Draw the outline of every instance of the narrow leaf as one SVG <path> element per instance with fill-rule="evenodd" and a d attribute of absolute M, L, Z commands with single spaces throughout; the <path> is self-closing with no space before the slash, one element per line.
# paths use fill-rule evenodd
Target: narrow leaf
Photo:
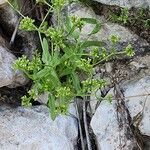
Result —
<path fill-rule="evenodd" d="M 98 31 L 99 33 L 99 29 L 100 30 L 102 25 L 100 25 L 102 24 L 95 19 L 91 18 L 81 18 L 81 20 L 85 21 L 85 22 L 90 24 L 94 24 L 95 26 L 92 31 L 89 35 L 96 34 Z"/>
<path fill-rule="evenodd" d="M 49 48 L 48 43 L 46 39 L 47 38 L 44 38 L 42 44 L 43 44 L 43 48 L 42 59 L 43 63 L 47 64 L 45 65 L 49 64 L 49 63 L 51 60 L 51 56 L 49 52 Z"/>
<path fill-rule="evenodd" d="M 50 112 L 52 120 L 54 120 L 55 119 L 57 114 L 55 112 L 56 107 L 55 104 L 55 97 L 51 94 L 49 94 L 48 97 L 48 107 L 50 108 Z"/>
<path fill-rule="evenodd" d="M 74 73 L 71 74 L 71 75 L 74 87 L 75 87 L 77 94 L 79 90 L 80 92 L 81 88 L 80 85 L 80 81 L 78 75 L 77 75 Z"/>

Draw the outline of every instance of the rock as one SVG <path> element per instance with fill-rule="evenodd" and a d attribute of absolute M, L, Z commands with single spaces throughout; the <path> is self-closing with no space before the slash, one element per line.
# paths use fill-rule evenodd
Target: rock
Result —
<path fill-rule="evenodd" d="M 150 76 L 145 76 L 145 77 L 139 80 L 135 80 L 131 81 L 125 85 L 124 84 L 125 96 L 129 98 L 127 98 L 126 102 L 132 118 L 135 118 L 142 110 L 143 114 L 143 117 L 141 121 L 140 123 L 139 121 L 139 125 L 138 127 L 142 134 L 150 136 L 150 130 L 149 126 L 150 122 Z M 136 125 L 137 119 L 134 124 Z"/>
<path fill-rule="evenodd" d="M 34 99 L 37 101 L 41 103 L 42 104 L 47 104 L 48 100 L 48 93 L 44 93 L 44 94 L 39 95 L 37 99 Z"/>
<path fill-rule="evenodd" d="M 0 5 L 2 5 L 6 3 L 6 0 L 0 0 Z"/>
<path fill-rule="evenodd" d="M 119 131 L 119 128 L 117 118 L 117 114 L 116 109 L 115 100 L 113 100 L 112 104 L 107 101 L 102 101 L 96 111 L 91 121 L 91 126 L 96 136 L 98 142 L 98 146 L 100 150 L 105 150 L 107 149 L 112 150 L 116 149 L 120 149 L 119 135 L 121 138 L 121 144 L 124 145 L 124 149 L 126 150 L 131 149 L 133 148 L 135 143 L 127 138 L 124 130 Z M 142 135 L 146 135 L 146 136 L 150 137 L 150 131 L 149 127 L 150 121 L 150 100 L 149 96 L 150 92 L 150 76 L 144 76 L 144 77 L 140 79 L 140 77 L 135 77 L 135 78 L 125 82 L 122 86 L 124 90 L 124 94 L 126 98 L 125 102 L 130 114 L 130 116 L 135 127 L 137 127 Z M 143 117 L 141 118 L 135 119 L 138 115 L 139 117 L 140 112 L 143 112 Z M 149 143 L 148 139 L 146 143 L 144 143 L 148 146 L 148 150 L 150 147 L 147 145 L 149 145 Z M 112 93 L 112 90 L 109 92 Z"/>
<path fill-rule="evenodd" d="M 33 149 L 34 150 L 63 150 L 61 149 L 70 150 L 74 150 L 75 148 L 75 144 L 77 143 L 78 131 L 77 123 L 75 119 L 68 116 L 63 116 L 61 115 L 57 117 L 54 121 L 52 121 L 49 115 L 49 111 L 47 107 L 45 106 L 38 106 L 30 108 L 26 108 L 20 107 L 12 109 L 12 108 L 4 106 L 0 106 L 0 125 L 1 129 L 0 134 L 0 149 L 5 150 L 11 150 L 9 149 L 18 150 L 22 150 L 24 149 L 29 150 Z"/>
<path fill-rule="evenodd" d="M 25 84 L 27 81 L 27 80 L 24 75 L 20 72 L 19 71 L 15 71 L 12 69 L 12 65 L 13 63 L 16 59 L 16 57 L 12 54 L 9 52 L 8 53 L 8 49 L 5 48 L 0 45 L 0 87 L 7 86 L 16 86 Z"/>
<path fill-rule="evenodd" d="M 115 35 L 121 38 L 120 39 L 120 40 L 116 47 L 117 50 L 120 51 L 124 49 L 129 43 L 133 46 L 134 50 L 138 53 L 143 53 L 141 52 L 149 51 L 149 44 L 148 42 L 137 35 L 133 33 L 126 28 L 120 25 L 107 21 L 101 16 L 99 16 L 95 15 L 94 11 L 88 7 L 85 6 L 81 4 L 73 4 L 71 5 L 70 5 L 64 9 L 64 14 L 67 12 L 70 16 L 74 16 L 83 18 L 87 17 L 88 18 L 93 18 L 98 20 L 102 26 L 100 31 L 97 33 L 91 36 L 89 39 L 93 40 L 97 40 L 102 41 L 107 49 L 109 49 L 112 47 L 111 43 L 109 39 L 111 35 Z M 94 26 L 90 24 L 88 24 L 84 26 L 81 32 L 81 40 L 86 39 L 93 29 Z"/>
<path fill-rule="evenodd" d="M 127 138 L 124 130 L 121 130 L 120 132 L 117 117 L 116 107 L 114 101 L 112 104 L 107 101 L 102 101 L 100 105 L 96 111 L 91 121 L 91 126 L 97 139 L 98 145 L 98 149 L 101 150 L 119 150 L 123 148 L 125 150 L 133 149 L 135 145 L 135 143 L 131 140 Z"/>
<path fill-rule="evenodd" d="M 116 5 L 122 7 L 131 8 L 132 7 L 139 8 L 140 7 L 145 8 L 150 7 L 150 1 L 148 0 L 93 0 L 104 4 L 111 5 Z"/>
<path fill-rule="evenodd" d="M 0 23 L 3 28 L 7 30 L 6 31 L 10 34 L 14 30 L 19 18 L 17 14 L 15 12 L 9 5 L 10 4 L 4 4 L 6 5 L 1 5 L 0 10 L 0 18 L 1 22 Z M 6 2 L 2 0 L 1 2 L 3 2 L 0 4 L 6 3 Z"/>

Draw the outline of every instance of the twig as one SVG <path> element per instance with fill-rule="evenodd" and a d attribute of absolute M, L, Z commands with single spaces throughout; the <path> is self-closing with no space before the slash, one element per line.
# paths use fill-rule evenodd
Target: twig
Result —
<path fill-rule="evenodd" d="M 85 147 L 83 137 L 81 123 L 78 109 L 77 97 L 75 100 L 76 110 L 78 120 L 79 124 L 79 131 L 80 135 L 81 143 L 82 150 L 85 150 Z"/>
<path fill-rule="evenodd" d="M 19 26 L 20 20 L 21 22 L 22 17 L 20 17 L 16 24 L 15 29 L 13 33 L 9 44 L 12 45 L 14 43 L 17 32 Z"/>
<path fill-rule="evenodd" d="M 83 101 L 83 118 L 85 131 L 87 144 L 88 150 L 92 150 L 91 144 L 89 136 L 88 126 L 87 123 L 86 110 L 86 103 L 87 102 Z"/>

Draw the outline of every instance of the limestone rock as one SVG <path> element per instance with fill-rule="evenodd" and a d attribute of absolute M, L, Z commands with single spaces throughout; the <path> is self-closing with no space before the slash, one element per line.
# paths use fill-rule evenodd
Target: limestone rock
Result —
<path fill-rule="evenodd" d="M 70 150 L 74 150 L 75 148 L 75 143 L 77 143 L 78 131 L 77 123 L 75 119 L 68 116 L 61 116 L 61 115 L 56 118 L 55 121 L 52 121 L 49 115 L 49 111 L 47 107 L 43 106 L 40 106 L 29 108 L 18 107 L 13 109 L 5 106 L 1 106 L 0 109 L 0 125 L 1 129 L 0 134 L 0 149 L 3 150 L 11 150 L 9 149 L 18 150 L 24 150 L 22 149 L 31 150 L 31 149 L 38 150 L 63 150 L 61 149 Z"/>
<path fill-rule="evenodd" d="M 117 118 L 117 114 L 115 106 L 115 103 L 112 103 L 112 104 L 107 101 L 102 101 L 100 105 L 96 111 L 91 121 L 91 126 L 97 139 L 98 143 L 98 149 L 101 150 L 119 150 L 123 148 L 125 150 L 133 149 L 135 145 L 134 141 L 131 140 L 127 138 L 124 130 L 119 130 L 119 127 Z"/>
<path fill-rule="evenodd" d="M 124 87 L 125 91 L 125 96 L 128 97 L 126 102 L 132 118 L 134 118 L 141 112 L 143 112 L 143 117 L 141 121 L 140 123 L 139 121 L 139 128 L 142 134 L 150 136 L 150 130 L 149 126 L 150 122 L 150 89 L 150 75 L 139 80 L 131 81 Z M 136 125 L 137 119 L 136 121 L 135 119 L 135 127 Z"/>
<path fill-rule="evenodd" d="M 27 81 L 27 80 L 22 73 L 18 71 L 15 71 L 12 69 L 12 65 L 13 63 L 16 59 L 16 57 L 12 54 L 9 52 L 8 53 L 8 49 L 5 48 L 0 45 L 0 87 L 12 85 L 14 86 L 21 85 L 25 84 Z"/>
<path fill-rule="evenodd" d="M 145 8 L 150 7 L 150 1 L 148 0 L 93 0 L 104 4 L 111 5 L 116 5 L 121 7 L 125 7 L 129 8 L 133 7 L 137 8 L 135 7 L 139 8 L 140 7 Z"/>
<path fill-rule="evenodd" d="M 121 137 L 121 145 L 124 145 L 124 150 L 132 149 L 134 145 L 133 141 L 128 139 L 125 135 L 125 131 L 121 130 L 122 131 L 119 131 L 119 127 L 118 125 L 116 107 L 115 102 L 114 100 L 112 103 L 110 103 L 106 101 L 102 101 L 96 111 L 91 121 L 91 126 L 96 136 L 98 143 L 99 149 L 102 150 L 108 149 L 111 150 L 117 149 L 118 150 L 120 149 L 120 145 L 119 136 Z M 124 90 L 124 94 L 126 98 L 125 102 L 128 109 L 133 122 L 134 126 L 138 127 L 142 135 L 150 136 L 150 131 L 149 127 L 150 121 L 150 96 L 149 98 L 150 90 L 150 76 L 146 76 L 140 79 L 140 77 L 126 82 L 122 85 Z M 143 112 L 143 117 L 136 119 L 134 119 L 138 117 L 141 112 Z M 149 144 L 148 142 L 147 145 Z"/>

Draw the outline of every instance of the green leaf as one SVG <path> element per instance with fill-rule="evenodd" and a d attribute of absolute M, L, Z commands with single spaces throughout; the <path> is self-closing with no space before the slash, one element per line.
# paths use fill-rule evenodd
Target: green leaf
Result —
<path fill-rule="evenodd" d="M 46 39 L 47 38 L 44 38 L 42 43 L 43 47 L 42 59 L 43 63 L 45 63 L 47 66 L 49 64 L 51 60 L 51 56 L 49 52 L 49 48 L 48 43 Z"/>
<path fill-rule="evenodd" d="M 44 77 L 49 74 L 50 74 L 50 68 L 46 67 L 45 68 L 41 70 L 32 77 L 36 80 L 37 78 L 40 79 Z"/>
<path fill-rule="evenodd" d="M 69 32 L 71 30 L 72 26 L 70 17 L 66 14 L 66 24 L 65 24 L 67 32 Z"/>
<path fill-rule="evenodd" d="M 51 59 L 52 59 L 50 65 L 54 68 L 58 65 L 60 64 L 59 52 L 57 51 L 55 51 L 54 54 Z"/>
<path fill-rule="evenodd" d="M 65 69 L 61 72 L 60 77 L 68 75 L 73 73 L 73 69 L 71 68 L 67 68 Z"/>
<path fill-rule="evenodd" d="M 62 85 L 61 84 L 61 83 L 55 70 L 52 68 L 50 72 L 51 77 L 50 75 L 50 77 L 55 87 Z"/>
<path fill-rule="evenodd" d="M 91 24 L 95 24 L 95 26 L 91 33 L 88 35 L 97 34 L 95 33 L 99 32 L 99 30 L 100 30 L 102 25 L 100 25 L 102 24 L 95 19 L 91 18 L 81 18 L 81 20 L 85 21 L 87 23 Z"/>
<path fill-rule="evenodd" d="M 81 90 L 80 84 L 80 80 L 78 76 L 78 75 L 73 72 L 71 75 L 73 84 L 75 88 L 77 93 L 79 93 L 77 92 Z"/>
<path fill-rule="evenodd" d="M 57 114 L 55 112 L 56 108 L 55 103 L 55 97 L 51 94 L 49 94 L 48 97 L 48 107 L 50 108 L 50 112 L 52 120 L 54 120 L 55 119 Z"/>

